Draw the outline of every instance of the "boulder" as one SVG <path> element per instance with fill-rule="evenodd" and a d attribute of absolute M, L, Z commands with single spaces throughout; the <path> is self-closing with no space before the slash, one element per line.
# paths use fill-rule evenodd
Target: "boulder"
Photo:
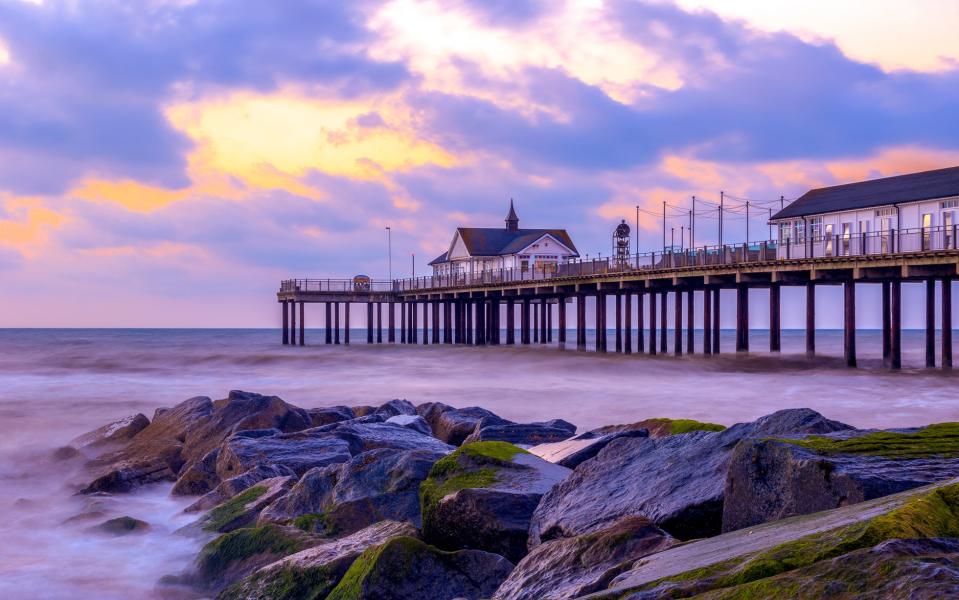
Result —
<path fill-rule="evenodd" d="M 433 437 L 395 423 L 361 422 L 357 420 L 343 422 L 311 430 L 305 433 L 317 433 L 344 440 L 348 442 L 350 451 L 353 455 L 379 448 L 388 448 L 396 450 L 426 450 L 434 452 L 448 453 L 455 448 L 440 441 Z"/>
<path fill-rule="evenodd" d="M 568 469 L 552 464 L 506 442 L 474 442 L 463 446 L 434 465 L 427 480 L 421 485 L 421 508 L 424 538 L 429 542 L 448 550 L 467 548 L 480 549 L 500 554 L 515 562 L 526 554 L 530 518 L 543 495 L 570 473 Z"/>
<path fill-rule="evenodd" d="M 370 415 L 377 411 L 377 407 L 366 405 L 357 406 L 349 407 L 353 412 L 356 418 L 358 418 Z"/>
<path fill-rule="evenodd" d="M 843 432 L 799 439 L 749 439 L 739 444 L 733 453 L 724 489 L 723 532 L 791 516 L 821 511 L 895 493 L 959 475 L 959 424 L 946 423 L 908 431 Z"/>
<path fill-rule="evenodd" d="M 945 577 L 936 564 L 951 546 L 940 546 L 938 538 L 959 538 L 959 478 L 840 508 L 763 524 L 680 545 L 646 557 L 613 580 L 606 591 L 585 596 L 591 599 L 618 599 L 643 600 L 692 597 L 703 598 L 890 598 L 909 597 L 928 598 L 949 597 L 953 594 L 931 594 L 923 584 L 948 583 L 942 590 L 950 590 L 955 574 Z M 922 593 L 911 594 L 913 584 L 918 585 Z M 923 569 L 922 555 L 931 558 Z M 903 564 L 911 564 L 909 569 L 898 571 Z M 907 555 L 916 551 L 915 562 Z M 891 592 L 903 588 L 905 593 Z"/>
<path fill-rule="evenodd" d="M 650 418 L 635 423 L 605 426 L 592 431 L 593 434 L 601 435 L 626 431 L 647 430 L 650 438 L 658 438 L 697 431 L 721 431 L 726 428 L 722 425 L 688 419 L 654 418 Z"/>
<path fill-rule="evenodd" d="M 566 440 L 575 434 L 576 426 L 561 420 L 554 420 L 549 422 L 520 424 L 513 423 L 501 424 L 498 418 L 492 422 L 487 418 L 483 418 L 477 424 L 473 432 L 465 438 L 463 444 L 481 441 L 500 441 L 527 446 Z"/>
<path fill-rule="evenodd" d="M 113 444 L 120 444 L 128 442 L 137 434 L 150 424 L 149 418 L 142 414 L 137 414 L 109 423 L 75 438 L 68 443 L 69 447 L 78 450 L 93 449 Z"/>
<path fill-rule="evenodd" d="M 199 520 L 199 524 L 202 529 L 209 532 L 218 532 L 223 533 L 251 525 L 256 521 L 262 509 L 287 493 L 293 485 L 293 477 L 278 477 L 261 481 L 214 508 Z"/>
<path fill-rule="evenodd" d="M 278 477 L 295 477 L 295 473 L 285 466 L 271 465 L 259 465 L 239 475 L 221 482 L 217 487 L 201 497 L 183 511 L 190 513 L 208 510 L 226 501 L 261 481 Z"/>
<path fill-rule="evenodd" d="M 312 429 L 301 432 L 285 434 L 274 431 L 267 435 L 236 435 L 227 440 L 220 449 L 216 464 L 216 474 L 220 480 L 229 479 L 259 465 L 271 465 L 285 467 L 299 476 L 312 468 L 345 462 L 351 458 L 351 444 L 343 439 L 332 435 L 318 434 Z"/>
<path fill-rule="evenodd" d="M 381 416 L 385 419 L 399 415 L 417 415 L 416 407 L 407 400 L 399 399 L 394 399 L 378 407 L 373 413 Z"/>
<path fill-rule="evenodd" d="M 420 600 L 451 600 L 457 598 L 472 600 L 489 597 L 510 572 L 512 564 L 501 556 L 477 550 L 464 550 L 453 552 L 444 552 L 412 537 L 401 536 L 375 547 L 369 548 L 355 560 L 340 582 L 327 596 L 327 600 L 407 600 L 413 598 Z"/>
<path fill-rule="evenodd" d="M 417 415 L 398 415 L 386 419 L 386 423 L 397 425 L 411 429 L 425 435 L 432 435 L 432 431 L 425 419 Z"/>
<path fill-rule="evenodd" d="M 269 524 L 261 526 L 240 528 L 220 536 L 206 544 L 199 553 L 195 565 L 196 575 L 186 578 L 187 581 L 212 592 L 216 592 L 242 579 L 259 568 L 272 563 L 284 557 L 320 543 L 322 538 L 304 532 L 298 529 L 274 524 Z"/>
<path fill-rule="evenodd" d="M 335 406 L 331 407 L 325 407 L 309 409 L 307 411 L 310 419 L 311 427 L 317 427 L 321 426 L 353 419 L 357 416 L 351 408 L 346 406 Z"/>
<path fill-rule="evenodd" d="M 419 527 L 420 523 L 419 489 L 432 467 L 444 454 L 421 450 L 403 451 L 381 448 L 360 454 L 344 464 L 310 471 L 293 488 L 289 494 L 279 499 L 262 513 L 259 520 L 284 522 L 292 520 L 311 530 L 330 535 L 350 534 L 381 520 L 408 521 Z"/>
<path fill-rule="evenodd" d="M 336 585 L 356 558 L 370 547 L 381 545 L 394 538 L 402 536 L 416 537 L 417 532 L 410 524 L 391 521 L 381 521 L 346 537 L 320 544 L 288 556 L 261 568 L 239 583 L 224 591 L 219 597 L 223 600 L 277 600 L 297 598 L 324 598 Z"/>
<path fill-rule="evenodd" d="M 676 544 L 676 540 L 644 518 L 627 516 L 606 529 L 576 537 L 554 540 L 540 545 L 521 560 L 493 596 L 494 600 L 554 600 L 572 598 L 606 588 L 613 578 L 631 567 L 635 561 L 645 556 L 667 549 Z"/>
<path fill-rule="evenodd" d="M 490 411 L 479 407 L 456 408 L 442 403 L 425 403 L 417 407 L 417 413 L 428 422 L 434 435 L 442 441 L 458 447 L 475 429 L 480 420 L 484 420 L 490 424 L 510 424 L 511 422 L 501 418 Z"/>
<path fill-rule="evenodd" d="M 850 427 L 827 419 L 808 409 L 778 411 L 751 423 L 738 424 L 723 431 L 699 431 L 657 439 L 637 438 L 621 438 L 613 440 L 592 459 L 579 465 L 573 474 L 543 497 L 531 521 L 530 532 L 531 547 L 547 540 L 580 535 L 601 529 L 626 516 L 644 516 L 675 537 L 684 540 L 715 535 L 721 532 L 725 481 L 733 448 L 743 439 L 800 433 L 838 431 Z"/>
<path fill-rule="evenodd" d="M 127 516 L 123 516 L 105 521 L 91 528 L 91 531 L 117 537 L 132 534 L 146 533 L 150 528 L 150 525 L 144 521 Z"/>
<path fill-rule="evenodd" d="M 573 470 L 583 462 L 594 457 L 611 442 L 616 439 L 630 437 L 648 437 L 648 431 L 644 429 L 633 430 L 627 429 L 604 434 L 588 432 L 563 441 L 541 444 L 529 448 L 529 452 L 549 461 Z"/>
<path fill-rule="evenodd" d="M 85 494 L 101 491 L 112 492 L 127 492 L 141 485 L 161 481 L 175 481 L 178 476 L 236 432 L 251 429 L 275 428 L 285 432 L 298 431 L 309 426 L 309 417 L 304 410 L 289 405 L 279 398 L 232 390 L 226 399 L 214 401 L 206 397 L 194 397 L 170 409 L 157 409 L 152 422 L 133 437 L 125 447 L 101 456 L 89 464 L 95 474 L 94 480 L 82 490 Z"/>
<path fill-rule="evenodd" d="M 185 468 L 178 478 L 170 493 L 175 496 L 186 495 L 191 496 L 208 494 L 220 483 L 220 478 L 216 468 L 221 448 L 214 448 L 198 461 Z"/>

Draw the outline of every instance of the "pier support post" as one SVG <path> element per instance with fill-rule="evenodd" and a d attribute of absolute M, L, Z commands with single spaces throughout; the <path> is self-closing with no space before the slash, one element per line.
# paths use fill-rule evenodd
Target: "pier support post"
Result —
<path fill-rule="evenodd" d="M 946 276 L 941 283 L 942 287 L 941 294 L 941 356 L 942 369 L 952 369 L 952 310 L 951 291 L 952 279 Z"/>
<path fill-rule="evenodd" d="M 444 317 L 444 343 L 449 345 L 453 343 L 452 334 L 452 301 L 448 300 L 443 301 Z"/>
<path fill-rule="evenodd" d="M 383 344 L 382 327 L 382 303 L 377 301 L 376 306 L 376 340 L 378 344 Z"/>
<path fill-rule="evenodd" d="M 563 347 L 565 347 L 566 341 L 566 297 L 561 295 L 558 299 L 557 309 L 558 331 L 557 330 L 558 338 L 558 343 Z"/>
<path fill-rule="evenodd" d="M 347 301 L 348 302 L 344 302 L 344 345 L 350 345 L 350 320 L 351 302 Z"/>
<path fill-rule="evenodd" d="M 815 285 L 812 281 L 806 283 L 806 313 L 805 340 L 806 354 L 809 358 L 815 355 Z"/>
<path fill-rule="evenodd" d="M 515 300 L 512 298 L 508 298 L 506 302 L 506 344 L 511 345 L 515 345 Z"/>
<path fill-rule="evenodd" d="M 521 343 L 527 345 L 531 343 L 530 327 L 531 315 L 531 298 L 525 298 L 522 300 L 521 315 Z"/>
<path fill-rule="evenodd" d="M 781 286 L 779 282 L 771 283 L 769 299 L 769 308 L 770 312 L 769 323 L 769 327 L 770 331 L 769 336 L 770 352 L 781 352 Z"/>
<path fill-rule="evenodd" d="M 856 367 L 856 333 L 855 281 L 847 281 L 843 283 L 844 289 L 844 352 L 846 363 L 848 367 Z"/>
<path fill-rule="evenodd" d="M 542 298 L 540 305 L 540 327 L 539 340 L 541 344 L 547 344 L 547 330 L 548 332 L 547 320 L 548 302 L 546 298 Z"/>
<path fill-rule="evenodd" d="M 466 344 L 472 345 L 473 341 L 473 303 L 472 299 L 466 299 L 464 302 L 465 316 L 466 320 L 464 330 L 466 337 Z"/>
<path fill-rule="evenodd" d="M 645 337 L 644 308 L 644 291 L 638 292 L 636 297 L 637 303 L 637 328 L 637 339 L 636 352 L 642 354 L 645 350 L 645 345 L 644 341 Z"/>
<path fill-rule="evenodd" d="M 339 302 L 333 302 L 334 320 L 334 344 L 339 346 L 340 342 L 340 321 Z"/>
<path fill-rule="evenodd" d="M 577 339 L 577 351 L 586 351 L 586 296 L 583 294 L 577 294 L 576 299 L 576 303 L 577 317 L 576 321 Z"/>
<path fill-rule="evenodd" d="M 624 295 L 624 309 L 625 313 L 624 318 L 624 329 L 623 350 L 625 354 L 632 354 L 632 297 L 631 293 L 627 291 Z"/>
<path fill-rule="evenodd" d="M 615 295 L 615 353 L 623 353 L 622 311 L 622 294 L 618 292 Z"/>
<path fill-rule="evenodd" d="M 408 314 L 407 303 L 404 301 L 400 301 L 400 321 L 401 343 L 406 345 L 407 341 L 407 334 L 408 330 L 407 323 L 407 312 Z"/>
<path fill-rule="evenodd" d="M 925 305 L 925 367 L 930 368 L 935 367 L 935 280 L 931 278 L 926 280 Z"/>
<path fill-rule="evenodd" d="M 539 331 L 540 327 L 539 322 L 539 306 L 535 302 L 531 304 L 532 318 L 532 343 L 539 343 Z"/>
<path fill-rule="evenodd" d="M 410 332 L 408 339 L 410 344 L 418 344 L 418 318 L 417 303 L 415 300 L 410 303 Z"/>
<path fill-rule="evenodd" d="M 678 288 L 675 290 L 674 307 L 674 353 L 677 357 L 682 355 L 683 336 L 683 301 L 682 303 L 683 291 Z"/>
<path fill-rule="evenodd" d="M 500 345 L 500 302 L 498 297 L 494 296 L 489 300 L 490 312 L 490 328 L 491 336 L 489 342 L 493 345 Z"/>
<path fill-rule="evenodd" d="M 432 344 L 440 344 L 440 305 L 439 301 L 435 300 L 431 303 L 432 319 Z"/>
<path fill-rule="evenodd" d="M 422 302 L 423 331 L 423 345 L 428 345 L 430 342 L 430 335 L 429 312 L 431 301 L 427 300 Z"/>
<path fill-rule="evenodd" d="M 304 347 L 305 343 L 305 302 L 300 302 L 299 311 L 299 316 L 300 320 L 299 327 L 300 327 L 299 334 L 299 345 Z"/>
<path fill-rule="evenodd" d="M 720 354 L 721 313 L 720 310 L 721 288 L 717 287 L 713 289 L 712 296 L 713 305 L 712 316 L 712 353 L 716 355 Z"/>
<path fill-rule="evenodd" d="M 882 357 L 884 367 L 889 365 L 891 349 L 891 323 L 890 319 L 891 315 L 890 300 L 890 281 L 884 281 L 881 283 L 882 325 Z"/>
<path fill-rule="evenodd" d="M 367 314 L 367 344 L 374 344 L 374 307 L 372 302 L 366 302 Z"/>
<path fill-rule="evenodd" d="M 291 320 L 290 329 L 290 345 L 297 345 L 297 323 L 296 312 L 297 306 L 295 301 L 291 302 L 290 313 Z"/>
<path fill-rule="evenodd" d="M 388 304 L 388 343 L 395 343 L 395 304 L 392 300 Z"/>
<path fill-rule="evenodd" d="M 707 287 L 703 288 L 703 328 L 704 332 L 703 339 L 703 353 L 708 356 L 712 354 L 712 339 L 711 330 L 712 332 L 711 296 L 714 292 Z"/>
<path fill-rule="evenodd" d="M 668 351 L 667 340 L 668 336 L 667 332 L 668 328 L 668 316 L 667 312 L 668 306 L 668 291 L 664 290 L 661 294 L 660 309 L 660 352 L 665 355 Z"/>
<path fill-rule="evenodd" d="M 736 352 L 748 352 L 748 287 L 744 282 L 737 284 L 737 308 L 736 335 Z"/>
<path fill-rule="evenodd" d="M 333 324 L 332 319 L 332 304 L 329 302 L 325 302 L 325 344 L 329 345 L 332 344 L 332 328 Z"/>
<path fill-rule="evenodd" d="M 289 316 L 288 312 L 289 310 L 288 301 L 284 301 L 280 302 L 282 311 L 282 345 L 289 345 Z"/>
<path fill-rule="evenodd" d="M 596 332 L 595 341 L 595 352 L 606 352 L 605 343 L 605 324 L 606 298 L 605 294 L 601 292 L 597 292 L 596 296 L 595 315 L 595 328 Z"/>
<path fill-rule="evenodd" d="M 890 305 L 891 313 L 890 318 L 891 322 L 890 341 L 891 345 L 890 354 L 890 367 L 893 369 L 901 369 L 901 280 L 897 279 L 891 282 L 891 294 Z"/>
<path fill-rule="evenodd" d="M 477 346 L 486 345 L 486 303 L 484 299 L 478 299 L 476 302 L 476 317 L 475 338 L 475 342 Z"/>
<path fill-rule="evenodd" d="M 546 315 L 546 319 L 547 323 L 546 325 L 547 343 L 552 343 L 553 339 L 553 314 L 552 303 L 547 302 Z"/>
<path fill-rule="evenodd" d="M 658 352 L 656 351 L 657 341 L 657 323 L 656 319 L 657 315 L 657 309 L 656 305 L 657 295 L 655 292 L 650 292 L 649 297 L 649 354 L 654 355 Z"/>
<path fill-rule="evenodd" d="M 694 292 L 693 288 L 687 291 L 687 320 L 686 327 L 687 339 L 686 348 L 687 354 L 695 354 L 694 333 L 695 311 Z"/>

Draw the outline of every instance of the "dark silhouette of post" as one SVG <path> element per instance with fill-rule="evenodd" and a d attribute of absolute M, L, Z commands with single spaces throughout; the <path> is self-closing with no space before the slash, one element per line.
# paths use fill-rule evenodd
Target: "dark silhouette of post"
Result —
<path fill-rule="evenodd" d="M 333 302 L 334 322 L 334 344 L 339 346 L 340 342 L 340 311 L 339 302 Z"/>
<path fill-rule="evenodd" d="M 622 353 L 623 349 L 622 315 L 622 294 L 617 292 L 615 296 L 615 352 Z"/>
<path fill-rule="evenodd" d="M 284 300 L 280 302 L 282 311 L 282 345 L 289 345 L 289 313 L 288 315 L 289 307 L 289 302 Z"/>
<path fill-rule="evenodd" d="M 407 304 L 405 301 L 400 301 L 400 321 L 401 343 L 406 345 L 407 341 L 407 334 L 408 330 L 407 325 L 407 311 L 408 313 Z"/>
<path fill-rule="evenodd" d="M 890 303 L 891 313 L 891 331 L 890 338 L 891 342 L 890 365 L 892 369 L 901 369 L 901 280 L 896 279 L 891 282 L 891 299 Z"/>
<path fill-rule="evenodd" d="M 637 292 L 637 340 L 636 351 L 641 354 L 645 351 L 645 347 L 644 298 L 644 291 Z"/>
<path fill-rule="evenodd" d="M 674 353 L 677 357 L 682 355 L 683 334 L 683 305 L 682 301 L 683 293 L 678 287 L 674 294 Z"/>
<path fill-rule="evenodd" d="M 856 358 L 856 346 L 855 329 L 856 325 L 855 306 L 855 281 L 847 281 L 843 283 L 844 291 L 844 356 L 848 367 L 856 367 L 857 363 Z"/>
<path fill-rule="evenodd" d="M 291 319 L 290 336 L 290 341 L 291 345 L 297 345 L 297 321 L 296 312 L 297 308 L 295 300 L 291 304 L 291 308 L 290 315 Z"/>
<path fill-rule="evenodd" d="M 464 329 L 466 336 L 466 344 L 472 345 L 473 341 L 473 303 L 471 299 L 466 299 L 464 303 L 466 321 Z"/>
<path fill-rule="evenodd" d="M 305 343 L 305 302 L 300 302 L 299 311 L 300 324 L 299 337 L 299 344 L 304 347 Z"/>
<path fill-rule="evenodd" d="M 661 294 L 660 301 L 660 352 L 665 355 L 668 351 L 667 341 L 668 319 L 668 291 L 664 290 Z"/>
<path fill-rule="evenodd" d="M 348 301 L 344 303 L 344 345 L 350 345 L 350 315 L 351 303 Z"/>
<path fill-rule="evenodd" d="M 410 311 L 411 315 L 410 324 L 410 334 L 408 338 L 410 344 L 418 344 L 418 313 L 416 300 L 410 303 L 411 310 Z"/>
<path fill-rule="evenodd" d="M 509 297 L 506 302 L 506 343 L 509 345 L 515 345 L 515 300 Z"/>
<path fill-rule="evenodd" d="M 941 283 L 942 287 L 941 294 L 941 326 L 942 332 L 941 342 L 942 368 L 947 369 L 952 369 L 952 312 L 951 289 L 952 279 L 946 276 Z"/>
<path fill-rule="evenodd" d="M 578 294 L 576 299 L 577 313 L 577 351 L 586 351 L 586 305 L 585 301 L 586 297 L 584 294 Z"/>
<path fill-rule="evenodd" d="M 595 327 L 596 331 L 595 342 L 595 350 L 598 352 L 606 352 L 605 343 L 605 320 L 606 300 L 605 295 L 601 292 L 597 292 L 595 310 Z"/>
<path fill-rule="evenodd" d="M 538 344 L 539 342 L 539 330 L 540 332 L 539 315 L 540 315 L 539 306 L 535 303 L 531 303 L 532 321 L 532 342 Z"/>
<path fill-rule="evenodd" d="M 367 344 L 374 344 L 374 308 L 373 303 L 369 302 L 366 304 L 367 310 Z M 339 343 L 338 334 L 336 343 Z M 338 319 L 338 309 L 337 311 L 337 321 Z"/>
<path fill-rule="evenodd" d="M 882 307 L 882 350 L 883 366 L 889 366 L 891 348 L 891 334 L 890 281 L 883 281 L 881 284 L 882 297 L 881 301 Z"/>
<path fill-rule="evenodd" d="M 748 330 L 749 326 L 748 315 L 748 288 L 746 283 L 739 283 L 736 288 L 737 292 L 737 301 L 736 340 L 736 352 L 748 352 L 749 348 L 748 340 L 749 338 Z"/>
<path fill-rule="evenodd" d="M 935 280 L 931 278 L 926 280 L 925 311 L 925 367 L 930 368 L 935 367 Z"/>
<path fill-rule="evenodd" d="M 656 311 L 657 313 L 656 300 L 657 300 L 655 292 L 650 292 L 649 297 L 649 349 L 649 355 L 656 355 L 657 338 Z"/>
<path fill-rule="evenodd" d="M 625 354 L 632 354 L 632 294 L 627 291 L 624 295 L 624 329 L 623 350 Z"/>
<path fill-rule="evenodd" d="M 332 342 L 332 307 L 330 302 L 325 302 L 325 344 L 330 345 Z"/>
<path fill-rule="evenodd" d="M 476 318 L 474 339 L 477 346 L 486 345 L 486 305 L 485 300 L 479 298 L 476 302 Z"/>
<path fill-rule="evenodd" d="M 521 344 L 528 345 L 531 343 L 530 323 L 531 319 L 531 298 L 523 298 L 521 309 Z"/>
<path fill-rule="evenodd" d="M 815 355 L 815 283 L 811 281 L 806 283 L 806 314 L 805 339 L 806 355 L 810 357 Z"/>
<path fill-rule="evenodd" d="M 703 354 L 709 356 L 712 354 L 712 337 L 711 333 L 712 329 L 712 300 L 711 296 L 714 292 L 707 287 L 704 287 L 703 294 L 703 329 L 704 333 L 703 338 Z"/>
<path fill-rule="evenodd" d="M 395 306 L 393 301 L 388 302 L 388 343 L 395 343 Z"/>
<path fill-rule="evenodd" d="M 546 298 L 542 298 L 540 306 L 540 316 L 539 323 L 540 327 L 539 340 L 541 344 L 547 344 L 547 336 L 548 328 L 547 319 L 548 303 Z"/>
<path fill-rule="evenodd" d="M 781 352 L 781 285 L 777 282 L 773 282 L 770 287 L 769 306 L 770 313 L 769 320 L 769 340 L 770 352 Z"/>
<path fill-rule="evenodd" d="M 713 325 L 712 338 L 712 354 L 720 354 L 720 334 L 721 330 L 720 307 L 720 288 L 713 288 L 713 311 L 712 309 L 713 316 L 712 327 Z"/>
<path fill-rule="evenodd" d="M 382 303 L 378 302 L 376 304 L 376 340 L 379 345 L 383 342 L 382 331 Z"/>
<path fill-rule="evenodd" d="M 558 298 L 557 311 L 557 316 L 558 326 L 557 333 L 558 343 L 564 348 L 567 340 L 567 331 L 566 333 L 567 324 L 566 317 L 567 299 L 564 295 Z"/>
<path fill-rule="evenodd" d="M 694 333 L 695 311 L 694 294 L 694 290 L 690 288 L 687 292 L 686 303 L 687 301 L 687 326 L 686 333 L 687 331 L 686 350 L 687 354 L 695 354 Z"/>
<path fill-rule="evenodd" d="M 549 302 L 547 302 L 546 315 L 546 319 L 547 323 L 546 327 L 547 341 L 548 343 L 552 343 L 553 339 L 553 316 L 552 304 Z"/>

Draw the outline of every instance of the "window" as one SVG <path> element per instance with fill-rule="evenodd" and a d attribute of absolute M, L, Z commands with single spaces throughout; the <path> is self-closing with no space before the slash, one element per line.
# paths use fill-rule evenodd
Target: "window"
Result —
<path fill-rule="evenodd" d="M 940 208 L 943 209 L 959 207 L 959 200 L 955 199 L 953 200 L 949 200 L 940 202 Z"/>
<path fill-rule="evenodd" d="M 794 224 L 794 239 L 795 243 L 800 244 L 804 241 L 805 237 L 805 231 L 806 223 L 801 220 L 797 220 Z"/>
<path fill-rule="evenodd" d="M 791 235 L 792 227 L 790 222 L 779 223 L 779 239 L 780 243 L 785 244 L 789 242 Z"/>
<path fill-rule="evenodd" d="M 931 243 L 932 213 L 926 213 L 922 215 L 922 250 L 927 250 L 931 249 Z"/>
<path fill-rule="evenodd" d="M 825 228 L 825 249 L 825 256 L 832 256 L 834 251 L 833 244 L 833 224 L 827 224 Z"/>
<path fill-rule="evenodd" d="M 875 216 L 878 217 L 890 216 L 896 214 L 896 210 L 893 206 L 893 208 L 889 208 L 877 209 L 875 212 Z"/>
<path fill-rule="evenodd" d="M 942 213 L 942 223 L 944 238 L 943 237 L 944 244 L 944 248 L 954 248 L 954 238 L 953 234 L 954 226 L 954 211 L 946 211 Z"/>
<path fill-rule="evenodd" d="M 822 217 L 816 217 L 808 219 L 810 236 L 814 241 L 822 236 Z M 831 230 L 830 233 L 831 236 Z"/>
<path fill-rule="evenodd" d="M 842 223 L 842 254 L 846 255 L 850 254 L 851 247 L 852 227 L 852 223 Z"/>

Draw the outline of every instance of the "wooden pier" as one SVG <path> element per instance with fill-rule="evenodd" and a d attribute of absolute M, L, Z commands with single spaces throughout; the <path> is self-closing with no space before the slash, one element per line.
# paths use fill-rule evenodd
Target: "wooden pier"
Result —
<path fill-rule="evenodd" d="M 951 287 L 959 262 L 955 231 L 893 232 L 896 244 L 870 244 L 864 238 L 859 246 L 839 239 L 806 243 L 799 258 L 783 258 L 783 248 L 770 241 L 717 248 L 701 248 L 672 253 L 648 253 L 631 256 L 628 261 L 582 260 L 561 265 L 555 272 L 488 271 L 474 275 L 433 276 L 384 282 L 355 282 L 351 280 L 294 279 L 282 281 L 277 297 L 283 312 L 283 344 L 305 344 L 305 304 L 322 303 L 325 311 L 325 344 L 338 344 L 349 343 L 350 306 L 365 304 L 367 316 L 367 343 L 507 345 L 552 343 L 554 332 L 561 347 L 566 347 L 568 316 L 573 320 L 576 350 L 587 351 L 587 326 L 592 325 L 596 331 L 594 351 L 609 352 L 607 328 L 612 323 L 616 334 L 612 351 L 624 353 L 668 353 L 667 312 L 672 305 L 674 327 L 673 354 L 720 354 L 720 289 L 736 289 L 735 352 L 749 352 L 749 289 L 769 288 L 769 351 L 781 351 L 781 288 L 786 285 L 806 288 L 806 352 L 815 354 L 815 297 L 818 286 L 842 286 L 844 325 L 844 355 L 847 366 L 856 367 L 856 285 L 871 284 L 882 287 L 882 357 L 891 369 L 901 368 L 902 283 L 925 282 L 925 365 L 937 366 L 935 312 L 936 281 L 941 285 L 941 347 L 937 363 L 946 369 L 952 368 Z M 696 308 L 702 311 L 704 330 L 701 349 L 694 348 L 693 325 Z M 607 320 L 608 296 L 615 297 L 613 320 Z M 877 248 L 915 248 L 919 250 L 878 252 Z M 695 307 L 695 291 L 702 292 L 702 307 Z M 588 298 L 594 299 L 592 316 L 587 314 Z M 908 243 L 911 235 L 921 236 L 915 244 Z M 631 322 L 635 302 L 637 322 Z"/>

